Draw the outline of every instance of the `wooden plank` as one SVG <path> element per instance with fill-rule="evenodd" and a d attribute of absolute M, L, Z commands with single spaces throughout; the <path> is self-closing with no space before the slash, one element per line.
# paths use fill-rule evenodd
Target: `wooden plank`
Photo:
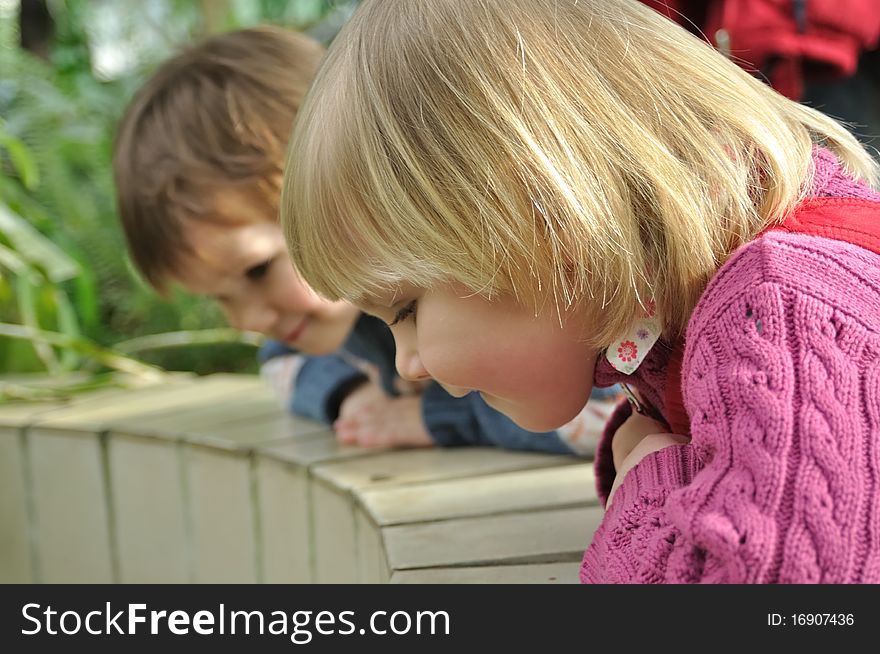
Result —
<path fill-rule="evenodd" d="M 326 427 L 323 431 L 309 433 L 307 439 L 298 439 L 266 445 L 262 445 L 257 448 L 260 453 L 293 464 L 309 468 L 320 463 L 351 460 L 357 458 L 372 458 L 388 451 L 339 444 L 332 430 Z"/>
<path fill-rule="evenodd" d="M 322 574 L 326 577 L 335 566 L 340 566 L 338 558 L 346 553 L 354 553 L 353 563 L 360 562 L 359 547 L 368 543 L 357 542 L 358 526 L 354 523 L 353 500 L 350 496 L 359 497 L 359 492 L 375 487 L 389 487 L 402 484 L 413 484 L 435 480 L 485 475 L 499 471 L 525 469 L 531 467 L 569 465 L 575 460 L 570 457 L 507 451 L 491 448 L 463 448 L 444 450 L 438 449 L 402 450 L 378 453 L 372 456 L 316 465 L 311 468 L 316 481 L 314 493 L 316 514 L 325 528 L 316 531 L 316 564 L 320 581 Z M 371 561 L 365 574 L 373 579 L 377 573 L 371 554 L 365 555 Z M 346 577 L 352 573 L 346 562 L 344 569 Z M 333 577 L 335 581 L 344 582 L 341 577 Z"/>
<path fill-rule="evenodd" d="M 324 438 L 333 433 L 327 426 L 315 421 L 279 411 L 245 420 L 232 420 L 212 428 L 210 434 L 206 434 L 201 442 L 230 446 L 239 446 L 282 445 L 288 442 L 306 439 Z"/>
<path fill-rule="evenodd" d="M 579 580 L 579 561 L 540 564 L 446 568 L 433 568 L 397 571 L 391 576 L 390 583 L 395 584 L 576 584 Z"/>
<path fill-rule="evenodd" d="M 48 583 L 109 583 L 115 581 L 110 535 L 105 475 L 99 438 L 96 434 L 36 427 L 28 430 L 27 438 L 32 476 L 35 513 L 35 542 L 41 581 Z"/>
<path fill-rule="evenodd" d="M 598 503 L 595 487 L 595 478 L 591 461 L 578 464 L 477 477 L 361 491 L 358 497 L 377 523 L 381 526 L 511 512 Z"/>
<path fill-rule="evenodd" d="M 59 409 L 38 420 L 35 424 L 58 427 L 75 427 L 92 431 L 103 430 L 110 426 L 119 427 L 127 421 L 154 413 L 164 414 L 170 411 L 188 406 L 205 398 L 213 398 L 218 404 L 227 398 L 243 392 L 252 391 L 259 380 L 247 375 L 213 375 L 201 379 L 197 382 L 187 379 L 169 382 L 160 386 L 128 391 L 118 396 L 86 399 L 67 408 Z"/>
<path fill-rule="evenodd" d="M 529 513 L 451 520 L 426 524 L 393 526 L 382 529 L 390 569 L 394 572 L 403 569 L 498 564 L 503 563 L 531 563 L 579 560 L 604 514 L 602 507 L 588 507 L 541 511 Z"/>
<path fill-rule="evenodd" d="M 188 373 L 165 373 L 160 383 L 128 375 L 118 375 L 118 385 L 101 388 L 86 392 L 73 392 L 67 398 L 56 400 L 32 401 L 13 401 L 0 404 L 0 425 L 13 426 L 28 426 L 37 418 L 55 411 L 83 407 L 95 407 L 114 403 L 115 401 L 129 398 L 136 394 L 141 396 L 160 391 L 165 392 L 170 388 L 178 388 L 191 383 L 195 376 Z M 54 379 L 46 375 L 45 380 L 49 383 L 53 383 Z M 0 383 L 4 380 L 9 380 L 9 376 L 1 376 Z"/>
<path fill-rule="evenodd" d="M 29 540 L 30 526 L 28 518 L 28 492 L 25 474 L 21 430 L 16 428 L 0 426 L 0 583 L 34 583 Z"/>
<path fill-rule="evenodd" d="M 330 430 L 328 426 L 314 420 L 292 415 L 277 407 L 273 410 L 246 415 L 240 414 L 212 427 L 210 435 L 222 439 L 229 435 L 231 440 L 247 445 L 254 445 L 258 443 L 275 443 L 280 441 L 295 440 L 302 438 L 309 438 L 318 433 L 326 433 Z M 242 434 L 249 432 L 257 432 L 261 435 L 259 441 L 254 438 L 242 438 Z"/>
<path fill-rule="evenodd" d="M 268 391 L 258 378 L 252 375 L 213 375 L 204 378 L 163 401 L 146 403 L 134 412 L 106 421 L 107 428 L 129 428 L 139 434 L 179 434 L 191 429 L 198 429 L 219 424 L 238 416 L 238 412 L 246 410 L 255 403 L 260 404 L 260 410 L 265 412 L 265 406 L 271 398 L 262 396 Z M 255 415 L 252 410 L 247 416 Z"/>
<path fill-rule="evenodd" d="M 175 441 L 112 434 L 108 442 L 108 455 L 116 539 L 121 582 L 126 583 L 185 583 L 191 581 L 188 531 L 181 473 L 180 447 Z"/>
<path fill-rule="evenodd" d="M 42 401 L 38 402 L 13 402 L 0 404 L 0 427 L 9 427 L 11 428 L 28 426 L 37 418 L 55 410 L 66 407 L 70 403 L 58 401 Z"/>
<path fill-rule="evenodd" d="M 249 421 L 265 417 L 268 414 L 279 414 L 281 410 L 274 398 L 265 396 L 263 392 L 268 390 L 261 387 L 242 394 L 237 393 L 220 397 L 203 397 L 193 398 L 185 405 L 176 407 L 172 410 L 160 410 L 138 415 L 116 423 L 141 434 L 152 433 L 181 434 L 209 434 L 216 428 L 236 421 L 239 427 Z"/>
<path fill-rule="evenodd" d="M 381 531 L 359 506 L 355 511 L 356 549 L 358 579 L 359 583 L 375 584 L 388 582 L 387 567 L 384 562 L 384 549 Z"/>
<path fill-rule="evenodd" d="M 197 387 L 194 383 L 186 378 L 172 378 L 168 384 L 132 389 L 104 389 L 73 398 L 72 401 L 45 414 L 34 420 L 34 424 L 56 427 L 79 427 L 85 429 L 90 429 L 99 422 L 103 422 L 104 414 L 111 418 L 121 415 L 127 415 L 137 411 L 142 411 L 144 406 L 148 406 L 152 403 L 161 404 L 171 397 L 176 397 L 186 390 Z"/>
<path fill-rule="evenodd" d="M 321 484 L 313 484 L 312 489 L 315 560 L 314 580 L 318 583 L 356 583 L 358 578 L 356 540 L 357 536 L 352 498 L 334 491 Z"/>
<path fill-rule="evenodd" d="M 316 477 L 341 490 L 355 490 L 363 492 L 369 489 L 439 480 L 480 476 L 499 472 L 569 465 L 578 462 L 574 457 L 486 448 L 469 447 L 446 449 L 436 448 L 392 451 L 365 458 L 342 462 L 316 465 L 312 470 Z"/>
<path fill-rule="evenodd" d="M 277 407 L 270 412 L 260 411 L 259 407 L 251 405 L 254 413 L 248 416 L 240 414 L 235 420 L 227 420 L 220 424 L 209 422 L 199 426 L 194 426 L 185 433 L 187 440 L 226 449 L 247 449 L 263 445 L 279 444 L 298 440 L 324 436 L 328 433 L 328 427 L 318 422 L 284 413 Z"/>
<path fill-rule="evenodd" d="M 312 570 L 312 547 L 309 486 L 305 469 L 264 456 L 257 456 L 256 464 L 259 509 L 262 537 L 262 556 L 266 583 L 309 583 L 313 581 Z"/>
<path fill-rule="evenodd" d="M 382 581 L 382 583 L 388 583 L 392 575 L 385 551 L 384 540 L 382 542 L 382 554 L 379 562 L 380 572 L 380 578 Z"/>
<path fill-rule="evenodd" d="M 326 428 L 320 432 L 314 432 L 304 437 L 257 448 L 258 456 L 270 458 L 301 469 L 306 486 L 306 494 L 310 501 L 311 557 L 312 564 L 311 579 L 319 583 L 353 583 L 357 580 L 356 535 L 351 497 L 344 493 L 340 494 L 315 483 L 309 468 L 319 462 L 350 460 L 355 458 L 372 457 L 382 453 L 378 450 L 341 445 L 337 442 L 333 431 Z"/>
<path fill-rule="evenodd" d="M 110 433 L 135 437 L 185 441 L 192 444 L 230 451 L 245 453 L 257 448 L 271 448 L 275 446 L 283 446 L 291 442 L 321 439 L 327 438 L 329 433 L 327 427 L 319 423 L 279 412 L 268 415 L 263 415 L 237 421 L 199 427 L 194 423 L 181 429 L 170 428 L 166 431 L 161 432 L 151 429 L 143 433 L 135 426 L 121 427 L 110 427 Z M 175 416 L 173 412 L 168 414 L 167 418 L 171 424 Z M 191 415 L 190 420 L 196 420 Z"/>
<path fill-rule="evenodd" d="M 250 457 L 243 454 L 190 445 L 185 449 L 186 481 L 191 508 L 194 575 L 194 581 L 198 583 L 255 583 L 260 581 L 261 572 L 258 568 L 258 537 L 256 531 L 256 510 Z"/>

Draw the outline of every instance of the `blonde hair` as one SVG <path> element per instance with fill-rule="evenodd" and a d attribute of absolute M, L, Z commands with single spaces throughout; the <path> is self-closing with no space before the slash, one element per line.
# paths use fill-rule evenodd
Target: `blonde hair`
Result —
<path fill-rule="evenodd" d="M 405 281 L 424 288 L 454 280 L 481 294 L 510 293 L 538 310 L 549 297 L 560 313 L 588 301 L 596 318 L 587 339 L 601 348 L 629 327 L 643 306 L 653 298 L 668 335 L 681 334 L 706 283 L 731 253 L 803 198 L 812 176 L 811 152 L 815 142 L 833 148 L 850 174 L 874 184 L 877 166 L 851 135 L 833 119 L 784 98 L 666 18 L 632 0 L 365 0 L 334 42 L 301 111 L 291 143 L 282 200 L 282 219 L 293 261 L 310 285 L 325 296 L 355 301 Z"/>
<path fill-rule="evenodd" d="M 165 62 L 136 93 L 120 122 L 114 147 L 113 165 L 119 212 L 133 261 L 149 284 L 164 292 L 168 278 L 174 276 L 190 246 L 184 238 L 183 221 L 203 217 L 217 211 L 215 196 L 218 190 L 237 189 L 253 199 L 256 215 L 276 216 L 284 157 L 293 120 L 325 52 L 322 45 L 308 36 L 278 27 L 262 26 L 210 36 Z"/>

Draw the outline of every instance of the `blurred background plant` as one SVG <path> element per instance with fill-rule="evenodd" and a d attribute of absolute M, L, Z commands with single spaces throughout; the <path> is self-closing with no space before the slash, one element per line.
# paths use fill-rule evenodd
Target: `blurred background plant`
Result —
<path fill-rule="evenodd" d="M 146 76 L 180 46 L 200 36 L 261 23 L 273 23 L 307 31 L 327 44 L 356 5 L 356 0 L 0 0 L 0 373 L 6 381 L 0 387 L 0 399 L 47 394 L 105 382 L 108 370 L 120 370 L 140 376 L 157 374 L 158 369 L 191 371 L 197 373 L 254 371 L 256 336 L 228 330 L 213 303 L 179 294 L 166 301 L 140 281 L 125 254 L 125 244 L 115 213 L 110 161 L 115 127 L 127 102 Z M 34 373 L 42 380 L 37 388 L 25 382 Z"/>

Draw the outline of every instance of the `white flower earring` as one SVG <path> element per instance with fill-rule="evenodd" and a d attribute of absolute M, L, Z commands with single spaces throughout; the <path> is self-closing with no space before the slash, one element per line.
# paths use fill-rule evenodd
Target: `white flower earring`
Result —
<path fill-rule="evenodd" d="M 643 314 L 627 331 L 622 337 L 615 339 L 606 351 L 605 357 L 615 369 L 627 375 L 631 375 L 637 370 L 661 335 L 661 324 L 656 315 L 656 306 L 652 299 L 647 305 Z M 657 419 L 656 412 L 652 411 L 626 383 L 619 383 L 634 412 Z"/>
<path fill-rule="evenodd" d="M 655 303 L 652 299 L 646 306 L 643 316 L 634 322 L 623 336 L 615 340 L 606 351 L 606 358 L 613 367 L 624 374 L 631 375 L 636 371 L 661 335 L 661 325 L 656 313 Z"/>

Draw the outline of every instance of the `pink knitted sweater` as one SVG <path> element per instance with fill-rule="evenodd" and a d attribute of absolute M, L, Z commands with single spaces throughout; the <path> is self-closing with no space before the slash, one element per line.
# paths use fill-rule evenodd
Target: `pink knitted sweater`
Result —
<path fill-rule="evenodd" d="M 772 231 L 740 248 L 711 280 L 688 325 L 682 372 L 682 393 L 691 424 L 692 442 L 651 453 L 627 474 L 582 560 L 581 581 L 591 583 L 818 583 L 880 583 L 880 256 L 851 243 L 801 234 Z M 618 373 L 602 358 L 596 369 L 597 386 L 625 380 L 664 415 L 665 365 L 671 350 L 661 340 L 631 377 Z M 844 176 L 833 154 L 817 149 L 814 194 L 818 197 L 853 197 L 880 201 L 878 194 Z M 623 404 L 609 422 L 596 462 L 600 495 L 605 498 L 615 477 L 609 442 L 630 411 Z"/>

